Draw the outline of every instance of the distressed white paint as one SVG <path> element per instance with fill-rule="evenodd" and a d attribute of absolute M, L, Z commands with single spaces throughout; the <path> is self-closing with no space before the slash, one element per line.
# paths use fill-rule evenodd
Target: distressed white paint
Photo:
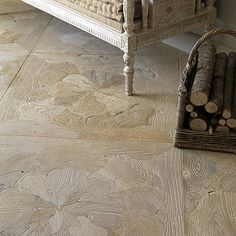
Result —
<path fill-rule="evenodd" d="M 120 32 L 111 27 L 106 26 L 105 24 L 70 9 L 66 6 L 60 4 L 52 0 L 23 0 L 23 1 L 73 25 L 105 41 L 122 49 L 125 53 L 125 64 L 124 73 L 126 82 L 125 83 L 125 88 L 127 95 L 132 95 L 133 79 L 133 64 L 134 60 L 133 52 L 138 48 L 155 43 L 156 42 L 199 27 L 207 25 L 215 19 L 215 10 L 212 5 L 212 3 L 202 10 L 195 12 L 195 2 L 189 2 L 189 0 L 177 0 L 173 2 L 172 0 L 154 0 L 150 2 L 150 24 L 148 27 L 146 24 L 148 14 L 147 13 L 148 4 L 144 0 L 142 5 L 143 9 L 143 26 L 141 30 L 137 31 L 134 30 L 134 25 L 133 14 L 135 5 L 133 0 L 132 1 L 124 0 L 124 32 Z"/>

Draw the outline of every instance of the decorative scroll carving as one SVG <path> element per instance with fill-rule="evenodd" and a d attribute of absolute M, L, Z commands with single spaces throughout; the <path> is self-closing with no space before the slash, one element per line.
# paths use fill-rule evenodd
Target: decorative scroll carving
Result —
<path fill-rule="evenodd" d="M 129 35 L 127 38 L 127 35 L 123 34 L 121 40 L 121 48 L 122 50 L 127 52 L 128 51 L 133 51 L 137 49 L 137 45 L 136 40 L 137 42 L 136 38 L 136 35 L 134 34 L 129 37 Z"/>

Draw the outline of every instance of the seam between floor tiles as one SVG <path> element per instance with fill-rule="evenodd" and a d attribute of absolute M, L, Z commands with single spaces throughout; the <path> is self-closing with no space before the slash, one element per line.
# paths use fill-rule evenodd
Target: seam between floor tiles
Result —
<path fill-rule="evenodd" d="M 168 144 L 172 144 L 173 148 L 174 146 L 174 141 L 172 142 L 165 142 L 158 140 L 147 140 L 123 139 L 109 139 L 101 138 L 103 139 L 89 138 L 85 138 L 64 136 L 48 136 L 44 135 L 36 136 L 38 135 L 32 136 L 32 135 L 12 134 L 0 134 L 0 137 L 19 137 L 36 138 L 42 138 L 55 139 L 61 139 L 78 140 L 83 140 L 100 141 L 105 141 L 124 142 L 136 142 L 151 143 Z"/>
<path fill-rule="evenodd" d="M 45 26 L 45 27 L 41 33 L 31 49 L 30 49 L 29 53 L 28 53 L 23 61 L 23 62 L 20 67 L 17 71 L 15 75 L 10 83 L 7 88 L 3 95 L 1 96 L 0 101 L 1 102 L 4 98 L 12 84 L 14 82 L 18 75 L 21 70 L 25 64 L 29 57 L 32 53 L 34 49 L 44 33 L 46 29 L 50 23 L 53 17 L 52 15 L 48 22 Z"/>
<path fill-rule="evenodd" d="M 181 231 L 179 235 L 183 234 L 184 236 L 185 234 L 185 200 L 184 189 L 184 185 L 183 168 L 183 160 L 184 152 L 182 148 L 181 150 L 181 171 L 180 175 L 182 179 L 181 184 L 181 192 L 182 196 L 181 200 L 181 205 L 180 207 L 182 211 L 181 214 L 181 227 L 180 229 Z M 182 51 L 178 50 L 178 66 L 179 82 L 181 81 L 182 77 L 182 73 L 181 56 L 181 52 Z"/>

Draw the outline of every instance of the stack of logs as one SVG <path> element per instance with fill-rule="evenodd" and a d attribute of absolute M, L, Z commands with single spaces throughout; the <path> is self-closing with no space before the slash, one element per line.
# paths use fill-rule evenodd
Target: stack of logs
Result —
<path fill-rule="evenodd" d="M 193 81 L 186 105 L 186 110 L 189 114 L 189 120 L 188 125 L 192 130 L 201 132 L 208 131 L 212 134 L 214 132 L 225 132 L 227 133 L 234 130 L 236 131 L 236 52 L 230 52 L 228 56 L 226 53 L 216 53 L 216 49 L 213 45 L 208 43 L 202 46 L 199 51 L 197 68 L 195 77 Z"/>

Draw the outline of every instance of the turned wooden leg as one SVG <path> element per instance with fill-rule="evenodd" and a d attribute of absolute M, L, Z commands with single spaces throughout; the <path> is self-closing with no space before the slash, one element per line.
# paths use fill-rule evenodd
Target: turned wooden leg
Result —
<path fill-rule="evenodd" d="M 125 65 L 124 69 L 125 85 L 125 91 L 128 96 L 131 96 L 133 93 L 133 83 L 134 65 L 134 53 L 132 52 L 125 52 L 124 55 L 124 61 Z"/>
<path fill-rule="evenodd" d="M 149 0 L 142 0 L 142 19 L 143 29 L 145 32 L 148 28 L 148 20 L 149 4 Z"/>

